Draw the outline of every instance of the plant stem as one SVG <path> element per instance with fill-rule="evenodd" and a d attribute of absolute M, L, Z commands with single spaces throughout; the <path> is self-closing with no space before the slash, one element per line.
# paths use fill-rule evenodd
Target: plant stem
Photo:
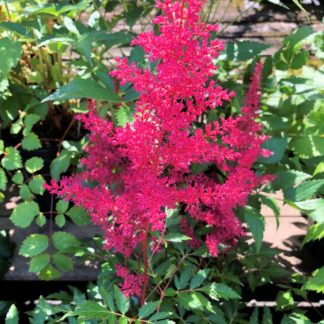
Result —
<path fill-rule="evenodd" d="M 144 270 L 144 276 L 143 289 L 142 291 L 141 302 L 143 306 L 145 302 L 145 298 L 148 282 L 148 264 L 147 251 L 148 233 L 148 224 L 145 230 L 142 249 L 143 254 Z"/>

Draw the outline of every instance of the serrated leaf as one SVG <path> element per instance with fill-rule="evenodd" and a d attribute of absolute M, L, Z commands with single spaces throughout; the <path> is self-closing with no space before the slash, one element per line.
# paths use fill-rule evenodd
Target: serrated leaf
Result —
<path fill-rule="evenodd" d="M 193 272 L 196 268 L 190 265 L 188 265 L 181 271 L 180 276 L 175 276 L 174 281 L 175 285 L 178 290 L 183 289 L 187 287 L 191 278 L 192 278 L 192 274 Z"/>
<path fill-rule="evenodd" d="M 178 298 L 180 305 L 186 309 L 187 310 L 202 310 L 205 308 L 209 307 L 210 303 L 206 297 L 200 293 L 198 292 L 184 292 L 180 291 L 178 294 Z"/>
<path fill-rule="evenodd" d="M 1 168 L 0 169 L 0 190 L 4 191 L 6 190 L 8 181 L 7 178 L 5 171 Z"/>
<path fill-rule="evenodd" d="M 190 282 L 190 289 L 194 289 L 201 286 L 201 285 L 205 280 L 208 276 L 209 272 L 210 274 L 210 269 L 201 269 L 203 270 L 199 270 L 197 274 L 194 276 Z"/>
<path fill-rule="evenodd" d="M 272 182 L 272 186 L 275 190 L 286 189 L 297 186 L 312 176 L 306 173 L 294 170 L 290 170 L 288 171 L 280 171 L 276 173 L 276 179 Z"/>
<path fill-rule="evenodd" d="M 302 244 L 304 245 L 305 244 L 308 242 L 315 240 L 319 240 L 323 238 L 324 238 L 324 222 L 320 222 L 322 223 L 317 223 L 312 225 L 308 230 L 306 236 L 305 236 Z"/>
<path fill-rule="evenodd" d="M 83 318 L 92 320 L 99 319 L 104 319 L 110 316 L 111 312 L 102 306 L 97 302 L 91 301 L 85 301 L 75 309 L 75 314 Z"/>
<path fill-rule="evenodd" d="M 24 136 L 28 135 L 31 131 L 32 127 L 42 118 L 38 115 L 34 114 L 29 114 L 25 117 L 24 121 L 25 127 L 23 133 Z"/>
<path fill-rule="evenodd" d="M 32 234 L 26 238 L 23 242 L 20 248 L 19 253 L 19 254 L 24 256 L 27 257 L 32 257 L 40 254 L 45 251 L 48 247 L 48 238 L 46 235 L 40 234 Z"/>
<path fill-rule="evenodd" d="M 227 285 L 223 283 L 212 283 L 211 285 L 203 288 L 203 289 L 210 297 L 211 298 L 215 300 L 223 299 L 227 300 L 232 299 L 238 299 L 242 298 L 240 296 L 237 292 Z"/>
<path fill-rule="evenodd" d="M 16 66 L 22 54 L 22 44 L 19 42 L 7 37 L 0 39 L 0 51 L 2 59 L 1 58 L 0 65 L 0 80 L 5 79 L 6 79 L 8 74 L 12 68 Z"/>
<path fill-rule="evenodd" d="M 12 181 L 17 184 L 23 184 L 24 180 L 24 178 L 22 173 L 20 170 L 16 172 L 12 178 Z"/>
<path fill-rule="evenodd" d="M 30 173 L 34 173 L 40 170 L 44 167 L 44 162 L 42 158 L 38 157 L 32 157 L 26 161 L 25 166 L 26 170 Z"/>
<path fill-rule="evenodd" d="M 54 265 L 60 270 L 64 272 L 72 271 L 73 269 L 73 263 L 72 258 L 60 253 L 54 253 L 52 257 Z"/>
<path fill-rule="evenodd" d="M 45 192 L 45 190 L 44 186 L 45 180 L 42 175 L 39 174 L 35 176 L 28 182 L 29 187 L 33 193 L 41 195 Z"/>
<path fill-rule="evenodd" d="M 84 208 L 76 206 L 74 206 L 65 214 L 70 217 L 73 222 L 77 225 L 82 226 L 87 225 L 91 223 L 91 219 L 89 215 L 87 213 Z"/>
<path fill-rule="evenodd" d="M 67 201 L 65 201 L 61 199 L 62 200 L 59 200 L 56 204 L 56 211 L 61 214 L 63 214 L 67 211 L 69 206 L 69 202 Z"/>
<path fill-rule="evenodd" d="M 19 314 L 17 309 L 15 305 L 13 304 L 12 304 L 8 311 L 6 315 L 5 322 L 5 324 L 18 324 L 19 322 Z"/>
<path fill-rule="evenodd" d="M 303 158 L 310 158 L 324 155 L 324 137 L 321 137 L 317 135 L 303 135 L 299 136 L 295 136 L 293 140 L 290 145 L 295 153 L 299 155 Z"/>
<path fill-rule="evenodd" d="M 292 201 L 300 201 L 312 198 L 320 189 L 324 187 L 324 180 L 322 179 L 320 180 L 316 180 L 306 181 L 297 187 L 295 188 L 289 188 L 291 189 L 285 191 L 284 194 L 285 198 Z"/>
<path fill-rule="evenodd" d="M 27 186 L 29 185 L 24 184 L 20 187 L 19 194 L 20 196 L 23 200 L 28 201 L 32 200 L 34 197 L 34 196 L 31 191 L 29 187 Z"/>
<path fill-rule="evenodd" d="M 147 318 L 149 316 L 156 310 L 160 303 L 159 301 L 154 301 L 156 302 L 151 302 L 147 303 L 140 308 L 139 313 L 139 319 Z"/>
<path fill-rule="evenodd" d="M 186 241 L 191 239 L 190 237 L 180 233 L 170 233 L 166 235 L 165 235 L 164 239 L 167 241 L 172 242 L 177 242 L 175 243 Z"/>
<path fill-rule="evenodd" d="M 69 233 L 61 231 L 60 231 L 53 233 L 53 244 L 56 249 L 63 252 L 72 249 L 76 248 L 80 246 L 80 241 L 73 235 Z"/>
<path fill-rule="evenodd" d="M 129 298 L 125 297 L 125 296 L 120 290 L 117 286 L 114 286 L 114 295 L 116 303 L 116 305 L 118 309 L 122 314 L 126 314 L 129 309 L 130 305 L 130 303 Z"/>
<path fill-rule="evenodd" d="M 37 273 L 41 271 L 49 264 L 50 260 L 50 255 L 46 253 L 32 257 L 31 259 L 29 267 L 29 271 L 32 272 Z"/>
<path fill-rule="evenodd" d="M 27 201 L 17 205 L 10 217 L 10 218 L 14 225 L 19 226 L 17 227 L 25 228 L 29 226 L 32 222 L 35 216 L 37 216 L 40 212 L 38 204 L 33 201 Z"/>
<path fill-rule="evenodd" d="M 57 158 L 56 158 L 51 162 L 50 167 L 50 173 L 52 178 L 58 181 L 61 175 L 61 174 L 67 171 L 70 165 L 71 159 L 71 153 L 64 149 Z"/>
<path fill-rule="evenodd" d="M 318 293 L 324 293 L 324 267 L 320 268 L 313 272 L 312 277 L 308 279 L 302 288 L 305 290 L 310 290 L 315 291 Z"/>
<path fill-rule="evenodd" d="M 323 197 L 318 199 L 312 199 L 304 201 L 298 202 L 289 202 L 289 204 L 300 209 L 315 221 L 318 222 L 324 222 L 324 212 L 323 214 L 324 206 L 324 201 Z"/>
<path fill-rule="evenodd" d="M 39 274 L 39 278 L 46 281 L 53 280 L 57 279 L 61 277 L 61 273 L 57 270 L 50 264 L 48 264 Z"/>
<path fill-rule="evenodd" d="M 324 173 L 324 162 L 320 162 L 316 167 L 314 171 L 313 176 L 315 176 L 319 174 Z"/>
<path fill-rule="evenodd" d="M 62 228 L 65 225 L 66 221 L 65 216 L 63 214 L 59 214 L 55 216 L 55 223 L 58 227 Z"/>
<path fill-rule="evenodd" d="M 133 121 L 133 118 L 131 110 L 128 107 L 122 106 L 116 110 L 115 115 L 117 121 L 117 125 L 123 127 L 128 123 Z"/>
<path fill-rule="evenodd" d="M 36 218 L 36 224 L 41 227 L 45 225 L 47 221 L 47 220 L 43 213 L 40 213 Z"/>
<path fill-rule="evenodd" d="M 283 291 L 279 293 L 276 299 L 276 305 L 277 309 L 282 310 L 288 307 L 290 307 L 294 305 L 294 300 L 292 294 L 290 290 L 286 291 Z"/>
<path fill-rule="evenodd" d="M 264 217 L 257 212 L 258 211 L 250 207 L 246 207 L 244 211 L 244 217 L 245 221 L 248 225 L 251 232 L 253 236 L 255 243 L 256 252 L 260 252 L 262 244 L 263 236 L 264 231 L 265 227 Z"/>
<path fill-rule="evenodd" d="M 5 150 L 5 155 L 2 159 L 1 161 L 2 165 L 5 169 L 10 171 L 18 169 L 22 167 L 22 161 L 21 156 L 19 151 L 13 147 L 7 147 Z"/>
<path fill-rule="evenodd" d="M 155 314 L 154 314 L 148 319 L 151 321 L 156 321 L 164 319 L 166 319 L 174 314 L 171 312 L 160 312 Z"/>
<path fill-rule="evenodd" d="M 30 151 L 38 149 L 42 147 L 39 137 L 35 134 L 35 133 L 31 132 L 24 137 L 21 143 L 23 148 L 24 149 Z"/>
<path fill-rule="evenodd" d="M 61 87 L 53 94 L 45 98 L 42 102 L 53 101 L 64 101 L 72 99 L 79 99 L 86 98 L 98 100 L 102 100 L 112 102 L 122 102 L 118 95 L 109 88 L 105 88 L 100 85 L 95 81 L 91 79 L 81 79 L 79 76 L 66 85 Z"/>

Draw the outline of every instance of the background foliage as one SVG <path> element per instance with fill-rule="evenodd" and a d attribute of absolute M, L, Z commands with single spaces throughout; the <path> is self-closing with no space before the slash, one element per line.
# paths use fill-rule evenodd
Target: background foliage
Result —
<path fill-rule="evenodd" d="M 270 283 L 278 286 L 277 311 L 283 312 L 282 323 L 312 323 L 296 305 L 295 300 L 308 300 L 309 292 L 324 293 L 324 267 L 320 268 L 305 276 L 284 268 L 277 257 L 277 252 L 263 244 L 264 218 L 260 212 L 262 203 L 272 208 L 280 227 L 280 212 L 277 202 L 267 194 L 282 190 L 285 202 L 301 211 L 309 220 L 310 226 L 302 244 L 306 245 L 324 238 L 323 193 L 324 189 L 323 86 L 324 35 L 306 27 L 298 29 L 284 40 L 280 49 L 273 55 L 265 58 L 261 120 L 270 139 L 265 145 L 275 153 L 270 158 L 259 160 L 256 169 L 277 175 L 275 181 L 250 198 L 249 205 L 237 211 L 238 216 L 250 230 L 253 242 L 242 239 L 238 246 L 217 259 L 211 258 L 205 249 L 191 250 L 185 243 L 186 237 L 179 234 L 180 216 L 176 210 L 170 212 L 164 247 L 167 259 L 158 254 L 151 259 L 151 293 L 145 306 L 141 306 L 136 298 L 126 299 L 119 290 L 115 272 L 116 257 L 101 251 L 98 239 L 91 248 L 65 229 L 66 224 L 72 222 L 77 226 L 89 225 L 89 218 L 85 211 L 49 195 L 43 188 L 43 182 L 76 172 L 88 135 L 73 118 L 74 113 L 86 111 L 85 97 L 97 100 L 102 116 L 106 115 L 121 126 L 130 120 L 137 94 L 129 84 L 116 91 L 113 81 L 107 74 L 117 53 L 125 53 L 134 33 L 134 25 L 138 22 L 144 27 L 148 18 L 153 14 L 153 1 L 83 1 L 76 2 L 20 1 L 5 2 L 0 8 L 0 115 L 1 121 L 0 158 L 0 199 L 5 200 L 8 186 L 14 186 L 22 199 L 9 217 L 17 228 L 26 228 L 35 224 L 41 229 L 26 238 L 19 248 L 19 253 L 30 260 L 29 271 L 36 273 L 41 280 L 52 280 L 73 269 L 75 255 L 82 258 L 103 261 L 97 284 L 90 284 L 87 293 L 74 289 L 52 295 L 47 299 L 61 301 L 60 305 L 50 304 L 41 296 L 35 310 L 29 314 L 31 323 L 55 322 L 60 319 L 73 323 L 80 321 L 120 323 L 136 322 L 159 323 L 195 323 L 199 321 L 221 323 L 271 323 L 273 313 L 266 307 L 247 314 L 243 295 L 247 289 L 252 292 L 259 287 Z M 228 43 L 226 48 L 215 64 L 220 66 L 217 77 L 224 86 L 236 91 L 237 96 L 226 108 L 226 113 L 235 115 L 241 107 L 252 68 L 268 45 L 250 41 Z M 6 271 L 13 247 L 4 231 L 0 234 L 0 272 Z M 135 47 L 130 50 L 129 59 L 139 65 L 147 65 L 142 49 Z M 7 315 L 7 323 L 17 323 L 18 311 L 13 305 Z M 116 9 L 116 14 L 108 19 L 102 14 Z M 163 292 L 163 300 L 157 299 L 156 289 Z M 129 260 L 127 266 L 134 269 L 138 266 Z M 121 104 L 118 112 L 112 108 L 115 103 Z M 208 120 L 218 119 L 218 115 L 210 114 Z M 120 21 L 125 28 L 115 30 Z"/>

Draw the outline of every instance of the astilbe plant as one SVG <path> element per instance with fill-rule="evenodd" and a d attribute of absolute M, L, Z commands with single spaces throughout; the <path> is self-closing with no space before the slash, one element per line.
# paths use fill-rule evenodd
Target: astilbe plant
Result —
<path fill-rule="evenodd" d="M 48 188 L 52 192 L 85 207 L 91 216 L 94 223 L 103 228 L 105 248 L 129 258 L 136 249 L 140 249 L 144 266 L 144 274 L 138 274 L 139 281 L 124 267 L 118 266 L 116 274 L 125 279 L 122 288 L 127 295 L 141 295 L 143 302 L 148 282 L 148 255 L 150 246 L 158 246 L 159 242 L 149 234 L 157 230 L 162 238 L 165 232 L 167 209 L 180 208 L 184 216 L 180 228 L 186 234 L 192 237 L 191 247 L 196 247 L 201 244 L 186 218 L 193 219 L 202 226 L 207 226 L 209 231 L 204 240 L 211 255 L 217 257 L 220 244 L 228 248 L 235 243 L 238 237 L 244 234 L 241 223 L 236 217 L 233 210 L 239 206 L 244 206 L 251 191 L 260 185 L 265 179 L 255 174 L 251 167 L 259 157 L 269 155 L 268 151 L 262 149 L 261 144 L 267 139 L 259 133 L 261 126 L 255 121 L 259 104 L 262 63 L 256 65 L 240 116 L 224 118 L 218 121 L 206 122 L 206 114 L 222 106 L 225 101 L 230 101 L 235 93 L 225 90 L 211 79 L 217 69 L 212 62 L 223 48 L 223 42 L 217 39 L 210 40 L 212 33 L 217 31 L 217 26 L 200 22 L 200 14 L 204 0 L 166 0 L 155 2 L 162 14 L 154 19 L 153 23 L 159 26 L 159 35 L 151 31 L 140 34 L 132 43 L 143 48 L 149 60 L 156 63 L 154 70 L 139 68 L 125 58 L 117 59 L 117 68 L 109 74 L 121 82 L 121 86 L 131 82 L 140 96 L 136 103 L 134 120 L 119 128 L 111 121 L 103 119 L 97 114 L 94 102 L 90 101 L 88 114 L 79 116 L 90 133 L 90 143 L 86 149 L 87 156 L 81 161 L 83 168 L 81 172 L 63 180 L 59 184 L 52 182 Z M 225 177 L 223 182 L 214 174 L 192 173 L 192 165 L 209 164 Z"/>

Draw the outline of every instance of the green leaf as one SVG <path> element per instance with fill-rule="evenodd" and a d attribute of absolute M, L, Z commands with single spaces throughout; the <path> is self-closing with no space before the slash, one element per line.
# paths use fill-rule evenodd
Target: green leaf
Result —
<path fill-rule="evenodd" d="M 273 324 L 272 315 L 270 309 L 268 307 L 264 307 L 263 312 L 262 324 Z"/>
<path fill-rule="evenodd" d="M 176 242 L 176 243 L 185 241 L 190 240 L 191 240 L 191 238 L 183 234 L 179 233 L 170 233 L 166 235 L 165 235 L 164 239 L 167 241 L 172 242 Z"/>
<path fill-rule="evenodd" d="M 20 170 L 16 172 L 12 178 L 12 181 L 17 184 L 23 184 L 24 180 L 24 178 L 22 173 Z"/>
<path fill-rule="evenodd" d="M 203 270 L 199 270 L 197 274 L 193 277 L 190 283 L 190 289 L 194 289 L 201 286 L 201 285 L 205 280 L 208 276 L 209 272 L 210 274 L 210 269 L 201 269 Z"/>
<path fill-rule="evenodd" d="M 211 298 L 215 300 L 223 299 L 227 300 L 232 299 L 239 299 L 241 298 L 239 294 L 237 292 L 227 285 L 222 283 L 212 283 L 211 285 L 203 288 L 203 289 L 210 297 Z"/>
<path fill-rule="evenodd" d="M 45 225 L 47 221 L 46 216 L 45 218 L 44 214 L 40 213 L 36 218 L 36 224 L 41 227 Z"/>
<path fill-rule="evenodd" d="M 87 225 L 91 223 L 91 219 L 89 215 L 87 213 L 84 208 L 76 206 L 74 206 L 65 214 L 70 217 L 75 224 L 81 226 Z"/>
<path fill-rule="evenodd" d="M 260 198 L 261 198 L 261 202 L 272 210 L 274 214 L 276 221 L 276 225 L 278 230 L 279 224 L 280 209 L 278 204 L 275 198 L 270 197 L 261 195 Z"/>
<path fill-rule="evenodd" d="M 10 217 L 10 218 L 14 225 L 18 227 L 25 228 L 29 226 L 32 222 L 35 216 L 37 216 L 40 212 L 38 204 L 33 201 L 27 201 L 17 205 Z"/>
<path fill-rule="evenodd" d="M 155 312 L 160 303 L 159 301 L 154 301 L 156 302 L 149 302 L 142 306 L 139 310 L 139 319 L 147 318 L 149 316 L 154 312 Z"/>
<path fill-rule="evenodd" d="M 91 320 L 108 318 L 110 316 L 111 312 L 102 306 L 97 302 L 93 301 L 85 301 L 75 309 L 75 314 L 83 318 Z"/>
<path fill-rule="evenodd" d="M 253 236 L 255 243 L 256 253 L 260 252 L 262 244 L 264 230 L 265 228 L 264 216 L 260 215 L 258 211 L 250 207 L 246 207 L 244 211 L 244 215 L 245 221 L 248 225 L 251 232 Z"/>
<path fill-rule="evenodd" d="M 324 162 L 320 162 L 317 166 L 315 170 L 314 171 L 313 176 L 315 176 L 319 174 L 324 173 Z"/>
<path fill-rule="evenodd" d="M 1 167 L 0 169 L 0 190 L 1 190 L 5 191 L 7 186 L 7 177 L 5 172 Z"/>
<path fill-rule="evenodd" d="M 50 264 L 48 264 L 39 274 L 39 278 L 46 281 L 53 280 L 57 279 L 61 277 L 61 273 L 57 270 Z"/>
<path fill-rule="evenodd" d="M 258 324 L 259 322 L 259 311 L 257 307 L 256 307 L 253 312 L 249 320 L 249 324 Z"/>
<path fill-rule="evenodd" d="M 87 98 L 91 99 L 102 100 L 112 102 L 122 102 L 118 95 L 109 88 L 105 88 L 100 85 L 95 81 L 91 79 L 82 79 L 78 77 L 71 81 L 66 85 L 61 87 L 53 94 L 45 98 L 42 102 L 53 101 L 66 101 L 72 99 L 78 99 Z"/>
<path fill-rule="evenodd" d="M 178 294 L 178 298 L 180 305 L 186 309 L 191 311 L 194 310 L 203 310 L 204 308 L 208 308 L 210 307 L 210 303 L 206 297 L 200 293 L 198 292 L 184 292 L 180 291 Z"/>
<path fill-rule="evenodd" d="M 66 221 L 65 216 L 62 214 L 58 214 L 57 216 L 56 214 L 55 221 L 56 225 L 61 228 L 65 225 Z"/>
<path fill-rule="evenodd" d="M 160 313 L 156 313 L 152 315 L 149 319 L 149 320 L 153 322 L 164 319 L 171 318 L 169 317 L 173 315 L 173 313 L 171 312 L 158 312 Z"/>
<path fill-rule="evenodd" d="M 44 162 L 42 158 L 38 157 L 33 157 L 29 159 L 28 159 L 25 164 L 26 170 L 30 173 L 34 173 L 40 170 L 44 167 Z"/>
<path fill-rule="evenodd" d="M 73 269 L 73 263 L 72 258 L 60 253 L 54 253 L 52 257 L 54 265 L 60 270 L 64 272 L 72 271 Z"/>
<path fill-rule="evenodd" d="M 189 264 L 181 271 L 180 276 L 175 276 L 174 280 L 175 284 L 175 285 L 178 290 L 186 288 L 188 286 L 189 282 L 192 277 L 193 271 L 197 270 L 196 269 L 195 267 Z"/>
<path fill-rule="evenodd" d="M 44 186 L 45 180 L 42 175 L 39 174 L 35 176 L 28 182 L 29 187 L 33 193 L 41 195 L 43 194 L 45 190 Z"/>
<path fill-rule="evenodd" d="M 49 241 L 48 243 L 48 238 L 46 235 L 40 234 L 31 234 L 24 240 L 20 248 L 19 253 L 19 254 L 24 256 L 27 257 L 32 257 L 40 254 L 45 251 L 48 247 Z"/>
<path fill-rule="evenodd" d="M 314 271 L 311 278 L 309 278 L 303 286 L 302 289 L 307 290 L 315 291 L 318 293 L 324 293 L 324 267 L 321 268 Z"/>
<path fill-rule="evenodd" d="M 24 121 L 25 127 L 23 133 L 24 136 L 28 135 L 31 131 L 32 127 L 42 118 L 38 115 L 34 114 L 29 114 L 25 117 Z"/>
<path fill-rule="evenodd" d="M 23 200 L 28 201 L 32 200 L 34 197 L 29 187 L 27 186 L 29 185 L 24 184 L 20 187 L 19 194 L 20 196 Z"/>
<path fill-rule="evenodd" d="M 28 30 L 21 24 L 19 23 L 15 23 L 8 21 L 4 22 L 1 22 L 0 24 L 0 28 L 3 29 L 8 30 L 15 33 L 20 36 L 22 36 L 28 38 L 33 38 L 32 34 L 30 34 Z"/>
<path fill-rule="evenodd" d="M 0 154 L 4 153 L 4 141 L 0 139 Z"/>
<path fill-rule="evenodd" d="M 3 167 L 7 170 L 10 171 L 15 170 L 22 167 L 22 161 L 21 156 L 19 151 L 13 147 L 7 147 L 5 150 L 5 156 L 3 157 L 1 162 Z"/>
<path fill-rule="evenodd" d="M 129 309 L 130 305 L 130 302 L 128 298 L 121 292 L 117 286 L 114 286 L 114 295 L 116 303 L 118 309 L 122 314 L 126 314 Z"/>
<path fill-rule="evenodd" d="M 63 214 L 67 211 L 69 206 L 69 202 L 64 200 L 59 200 L 56 204 L 56 211 L 61 214 Z"/>
<path fill-rule="evenodd" d="M 80 246 L 80 241 L 73 235 L 69 233 L 61 231 L 60 231 L 53 233 L 53 244 L 56 249 L 63 252 L 72 249 L 74 249 Z"/>
<path fill-rule="evenodd" d="M 262 146 L 263 148 L 269 150 L 274 154 L 270 156 L 265 158 L 261 158 L 257 161 L 260 163 L 269 164 L 273 164 L 278 162 L 283 158 L 287 145 L 287 138 L 269 138 Z"/>
<path fill-rule="evenodd" d="M 324 201 L 323 197 L 318 199 L 312 199 L 304 201 L 292 203 L 290 201 L 289 204 L 300 209 L 315 221 L 318 222 L 324 222 L 324 216 L 323 212 L 324 208 Z"/>
<path fill-rule="evenodd" d="M 50 260 L 50 255 L 46 253 L 32 257 L 30 262 L 29 269 L 30 272 L 38 273 L 41 271 L 49 264 Z"/>
<path fill-rule="evenodd" d="M 115 115 L 117 121 L 117 125 L 123 127 L 128 123 L 132 122 L 133 120 L 132 112 L 131 111 L 128 107 L 122 106 L 116 110 Z"/>
<path fill-rule="evenodd" d="M 63 149 L 58 157 L 53 160 L 50 165 L 50 173 L 52 178 L 58 181 L 61 175 L 61 174 L 67 171 L 70 165 L 71 159 L 71 153 L 64 149 Z"/>
<path fill-rule="evenodd" d="M 0 39 L 0 57 L 2 58 L 0 61 L 0 80 L 6 79 L 8 74 L 12 68 L 16 66 L 22 54 L 22 47 L 21 43 L 12 39 L 5 37 L 7 38 L 4 38 Z"/>
<path fill-rule="evenodd" d="M 5 322 L 5 324 L 18 324 L 19 322 L 19 316 L 18 311 L 15 305 L 13 304 L 12 304 L 9 310 L 6 315 Z"/>
<path fill-rule="evenodd" d="M 302 158 L 310 158 L 324 155 L 324 137 L 320 137 L 319 135 L 301 135 L 299 136 L 295 136 L 293 140 L 290 144 L 290 145 L 295 153 L 297 154 Z"/>
<path fill-rule="evenodd" d="M 324 238 L 324 222 L 320 222 L 322 223 L 316 223 L 311 226 L 308 230 L 306 236 L 305 236 L 302 244 L 304 245 L 305 244 L 308 242 L 315 240 L 319 240 L 323 238 Z"/>
<path fill-rule="evenodd" d="M 246 41 L 239 41 L 234 43 L 234 47 L 235 59 L 239 61 L 246 61 L 255 57 L 271 46 L 267 44 L 254 41 L 244 40 Z"/>
<path fill-rule="evenodd" d="M 21 144 L 22 144 L 23 149 L 30 151 L 38 149 L 42 147 L 39 137 L 35 134 L 35 133 L 31 132 L 24 137 Z"/>
<path fill-rule="evenodd" d="M 292 201 L 300 201 L 312 198 L 321 188 L 324 188 L 324 180 L 322 179 L 320 180 L 315 180 L 307 181 L 295 188 L 289 188 L 291 189 L 285 191 L 284 194 L 285 198 Z"/>
<path fill-rule="evenodd" d="M 281 310 L 285 309 L 294 305 L 294 300 L 292 294 L 290 290 L 286 291 L 283 291 L 279 293 L 276 299 L 276 305 L 277 309 Z"/>
<path fill-rule="evenodd" d="M 287 189 L 297 186 L 301 183 L 310 178 L 311 178 L 311 175 L 298 171 L 294 170 L 290 170 L 288 171 L 280 171 L 275 174 L 276 175 L 276 179 L 271 184 L 274 190 Z"/>

